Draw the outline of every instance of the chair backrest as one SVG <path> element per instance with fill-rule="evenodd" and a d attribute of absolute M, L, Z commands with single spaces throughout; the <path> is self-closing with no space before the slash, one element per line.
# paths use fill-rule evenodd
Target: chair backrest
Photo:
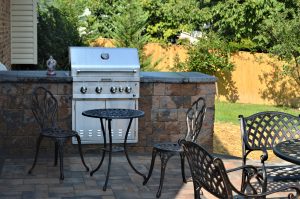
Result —
<path fill-rule="evenodd" d="M 188 109 L 186 116 L 187 127 L 187 131 L 185 136 L 185 140 L 196 142 L 197 140 L 197 138 L 201 130 L 203 122 L 205 116 L 206 108 L 205 99 L 201 97 L 200 97 L 193 103 L 191 108 Z"/>
<path fill-rule="evenodd" d="M 31 109 L 33 113 L 35 118 L 39 125 L 41 129 L 51 128 L 56 127 L 57 115 L 58 103 L 56 99 L 50 91 L 42 87 L 38 87 L 33 91 L 32 98 Z"/>
<path fill-rule="evenodd" d="M 282 141 L 296 138 L 300 138 L 300 117 L 295 116 L 287 113 L 272 111 L 266 112 L 260 112 L 247 117 L 239 116 L 241 124 L 241 130 L 243 142 L 243 148 L 251 150 L 260 150 L 263 148 L 268 149 L 272 149 L 277 143 Z"/>
<path fill-rule="evenodd" d="M 227 174 L 223 163 L 221 159 L 214 157 L 210 154 L 203 148 L 199 145 L 191 141 L 181 140 L 180 143 L 184 150 L 185 155 L 187 158 L 189 165 L 193 181 L 195 194 L 195 198 L 200 198 L 199 191 L 202 187 L 209 192 L 218 198 L 227 198 L 225 199 L 233 198 L 233 194 Z"/>

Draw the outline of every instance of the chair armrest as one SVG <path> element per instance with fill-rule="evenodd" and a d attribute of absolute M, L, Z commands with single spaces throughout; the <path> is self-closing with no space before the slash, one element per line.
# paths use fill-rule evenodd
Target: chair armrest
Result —
<path fill-rule="evenodd" d="M 248 198 L 264 198 L 265 196 L 273 194 L 279 192 L 283 192 L 287 190 L 292 189 L 291 191 L 296 191 L 296 196 L 292 193 L 288 193 L 288 197 L 286 198 L 293 199 L 299 199 L 300 197 L 300 187 L 298 186 L 287 186 L 275 190 L 262 193 L 258 194 L 247 194 L 240 192 L 233 187 L 232 187 L 234 191 L 238 193 L 238 194 Z"/>
<path fill-rule="evenodd" d="M 260 157 L 261 163 L 264 164 L 264 162 L 268 160 L 268 152 L 264 146 L 262 149 L 262 153 L 263 153 Z"/>
<path fill-rule="evenodd" d="M 296 197 L 293 193 L 289 193 L 288 196 L 289 199 L 296 199 L 294 198 L 300 199 L 300 187 L 298 186 L 286 186 L 275 190 L 269 191 L 265 191 L 265 189 L 263 189 L 263 192 L 259 194 L 256 193 L 256 191 L 254 191 L 254 187 L 251 187 L 255 194 L 247 194 L 240 191 L 229 181 L 229 183 L 233 191 L 245 197 L 255 198 L 259 198 L 276 193 L 285 191 L 289 189 L 296 191 Z M 252 179 L 253 178 L 259 179 L 256 177 L 262 177 L 262 179 L 267 179 L 265 178 L 266 172 L 264 165 L 264 161 L 263 164 L 263 168 L 262 166 L 263 172 L 263 176 L 259 176 L 262 174 L 258 173 L 258 168 L 252 165 L 246 165 L 239 167 L 231 169 L 226 170 L 227 174 L 228 173 L 236 171 L 243 169 L 246 169 L 248 173 L 248 177 Z M 266 181 L 262 180 L 265 181 L 260 185 L 265 186 Z"/>
<path fill-rule="evenodd" d="M 263 192 L 266 192 L 267 182 L 266 174 L 266 170 L 264 164 L 263 165 L 261 170 L 260 167 L 252 166 L 254 165 L 244 165 L 240 167 L 235 168 L 226 170 L 227 173 L 234 172 L 234 171 L 243 170 L 243 173 L 244 179 L 242 182 L 241 187 L 241 191 L 238 191 L 238 192 L 238 193 L 243 192 L 243 194 L 247 186 L 252 190 L 254 194 L 257 194 L 257 191 L 255 187 L 251 185 L 251 183 L 252 179 L 256 179 L 259 184 L 260 184 L 262 193 Z M 231 188 L 232 187 L 234 187 L 231 183 L 230 181 Z M 237 190 L 235 190 L 236 192 L 237 192 Z"/>
<path fill-rule="evenodd" d="M 253 173 L 257 173 L 258 172 L 257 167 L 256 167 L 252 165 L 245 165 L 231 169 L 226 170 L 227 174 L 228 173 L 244 169 L 251 169 L 255 172 Z"/>

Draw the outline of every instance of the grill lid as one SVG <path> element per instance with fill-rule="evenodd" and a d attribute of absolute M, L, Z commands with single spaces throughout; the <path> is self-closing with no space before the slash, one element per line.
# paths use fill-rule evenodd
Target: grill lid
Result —
<path fill-rule="evenodd" d="M 98 72 L 99 73 L 122 73 L 127 74 L 134 73 L 139 76 L 139 71 L 140 67 L 138 53 L 137 49 L 133 48 L 113 48 L 91 47 L 70 47 L 69 50 L 71 66 L 71 70 L 72 76 L 99 76 Z"/>

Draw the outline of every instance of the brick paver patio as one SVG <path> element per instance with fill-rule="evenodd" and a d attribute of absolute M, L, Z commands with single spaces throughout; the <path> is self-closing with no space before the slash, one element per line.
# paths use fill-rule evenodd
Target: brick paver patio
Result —
<path fill-rule="evenodd" d="M 102 187 L 105 179 L 107 164 L 107 160 L 104 161 L 104 165 L 91 177 L 81 164 L 80 157 L 65 157 L 64 162 L 64 167 L 65 179 L 61 183 L 59 180 L 59 167 L 53 167 L 53 159 L 40 157 L 32 175 L 26 174 L 31 165 L 33 160 L 32 158 L 6 158 L 2 161 L 0 177 L 0 199 L 96 199 L 154 199 L 158 188 L 160 173 L 160 161 L 158 156 L 153 174 L 147 185 L 142 185 L 143 179 L 130 168 L 124 155 L 119 153 L 114 153 L 112 160 L 111 174 L 108 183 L 108 187 L 106 191 L 102 191 Z M 186 184 L 182 183 L 179 157 L 172 157 L 169 161 L 165 178 L 161 199 L 181 199 L 194 198 L 192 181 Z M 131 159 L 138 170 L 147 175 L 150 164 L 151 154 L 131 154 Z M 101 155 L 93 155 L 85 156 L 86 162 L 90 168 L 95 168 L 99 161 Z M 222 157 L 225 162 L 227 168 L 233 168 L 241 165 L 241 159 Z M 239 188 L 241 174 L 236 172 L 230 176 L 233 183 Z M 203 198 L 215 198 L 205 192 Z M 188 165 L 186 168 L 187 177 L 189 174 Z"/>

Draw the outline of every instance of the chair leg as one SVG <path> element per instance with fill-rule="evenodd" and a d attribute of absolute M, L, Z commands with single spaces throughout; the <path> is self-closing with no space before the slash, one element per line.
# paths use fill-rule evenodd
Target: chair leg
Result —
<path fill-rule="evenodd" d="M 241 192 L 245 193 L 243 192 L 245 192 L 245 188 L 247 187 L 246 181 L 247 173 L 246 175 L 244 168 L 242 171 L 241 187 Z M 245 156 L 243 156 L 243 161 L 242 166 L 246 165 L 246 159 L 247 155 Z"/>
<path fill-rule="evenodd" d="M 58 144 L 55 140 L 55 149 L 54 154 L 55 152 L 54 157 L 54 166 L 57 166 L 58 158 Z"/>
<path fill-rule="evenodd" d="M 156 157 L 157 151 L 155 148 L 153 148 L 152 155 L 151 163 L 150 168 L 148 174 L 148 175 L 145 180 L 144 179 L 143 185 L 146 185 L 152 174 L 153 169 Z"/>
<path fill-rule="evenodd" d="M 156 196 L 158 199 L 161 195 L 161 192 L 163 187 L 163 183 L 165 174 L 165 170 L 167 165 L 167 163 L 170 157 L 171 157 L 175 154 L 171 153 L 165 152 L 160 151 L 161 165 L 161 174 L 159 187 L 157 192 Z"/>
<path fill-rule="evenodd" d="M 184 183 L 188 183 L 187 182 L 185 175 L 185 157 L 184 153 L 180 153 L 181 162 L 181 166 L 182 178 Z"/>
<path fill-rule="evenodd" d="M 264 163 L 263 162 L 262 169 L 262 175 L 259 177 L 261 177 L 263 182 L 262 183 L 262 192 L 266 192 L 267 190 L 267 170 Z"/>
<path fill-rule="evenodd" d="M 198 189 L 195 185 L 194 187 L 194 199 L 200 199 L 201 197 L 199 196 L 203 195 L 203 193 L 200 186 L 199 188 L 198 186 Z"/>
<path fill-rule="evenodd" d="M 76 135 L 76 137 L 78 144 L 78 148 L 81 159 L 81 160 L 83 164 L 86 169 L 86 171 L 89 171 L 89 168 L 86 164 L 83 157 L 81 146 L 81 140 L 79 135 Z"/>
<path fill-rule="evenodd" d="M 246 171 L 242 171 L 241 187 L 241 192 L 245 193 L 246 188 L 247 186 L 246 181 L 246 177 L 244 172 Z"/>
<path fill-rule="evenodd" d="M 41 135 L 40 134 L 37 140 L 36 151 L 33 164 L 31 168 L 28 172 L 28 174 L 31 174 L 33 169 L 34 169 L 34 168 L 36 164 L 39 151 L 41 140 L 42 142 L 43 136 Z"/>
<path fill-rule="evenodd" d="M 63 159 L 63 155 L 64 145 L 65 139 L 57 139 L 56 143 L 58 144 L 58 151 L 60 162 L 60 180 L 64 180 L 64 172 Z"/>

